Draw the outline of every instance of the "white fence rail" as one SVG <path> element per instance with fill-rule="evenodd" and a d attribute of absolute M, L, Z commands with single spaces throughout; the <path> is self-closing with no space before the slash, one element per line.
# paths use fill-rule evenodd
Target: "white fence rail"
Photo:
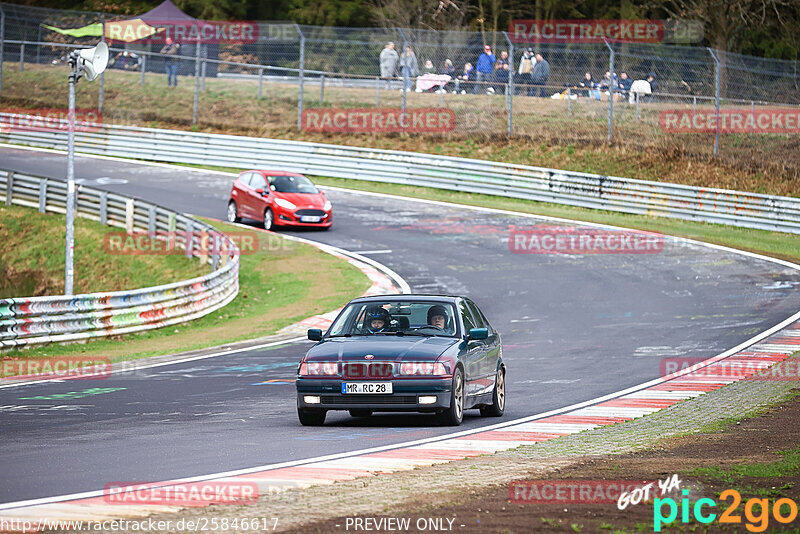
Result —
<path fill-rule="evenodd" d="M 76 152 L 147 160 L 241 168 L 275 168 L 315 175 L 422 186 L 532 200 L 619 212 L 699 221 L 783 232 L 800 233 L 800 199 L 795 198 L 648 181 L 479 160 L 406 152 L 249 137 L 110 125 L 83 125 L 76 134 Z M 18 127 L 26 122 L 23 117 L 0 112 L 0 127 L 4 123 L 15 127 L 0 128 L 0 141 L 66 150 L 67 129 L 38 131 Z"/>
<path fill-rule="evenodd" d="M 238 294 L 239 251 L 233 241 L 212 227 L 200 221 L 147 202 L 87 187 L 79 186 L 76 210 L 77 216 L 95 220 L 105 225 L 124 228 L 127 233 L 146 232 L 150 238 L 161 236 L 169 240 L 189 257 L 198 257 L 202 262 L 211 264 L 213 272 L 204 276 L 160 286 L 130 290 L 69 296 L 53 296 L 0 299 L 0 349 L 40 343 L 69 341 L 148 330 L 192 320 L 208 314 L 230 303 Z M 41 212 L 66 213 L 66 182 L 4 170 L 0 170 L 0 203 L 36 208 Z"/>

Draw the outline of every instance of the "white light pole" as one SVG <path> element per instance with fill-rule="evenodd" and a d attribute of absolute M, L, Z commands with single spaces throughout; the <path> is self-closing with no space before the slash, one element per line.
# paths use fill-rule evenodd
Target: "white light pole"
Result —
<path fill-rule="evenodd" d="M 66 216 L 65 278 L 65 295 L 72 295 L 74 275 L 73 262 L 74 240 L 75 186 L 74 175 L 74 141 L 75 119 L 75 86 L 78 80 L 82 75 L 90 82 L 106 69 L 108 61 L 108 48 L 105 42 L 100 42 L 95 48 L 76 50 L 69 55 L 69 62 L 71 69 L 69 77 L 68 122 L 68 156 L 67 179 Z"/>

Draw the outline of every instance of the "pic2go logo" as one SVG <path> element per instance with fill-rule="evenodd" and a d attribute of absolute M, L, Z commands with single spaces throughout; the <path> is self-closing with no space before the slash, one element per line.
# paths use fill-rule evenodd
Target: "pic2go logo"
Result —
<path fill-rule="evenodd" d="M 695 520 L 703 524 L 708 524 L 717 519 L 717 515 L 708 509 L 717 507 L 717 503 L 713 499 L 707 498 L 698 499 L 692 507 L 688 498 L 689 490 L 684 488 L 680 508 L 681 517 L 680 522 L 686 524 L 690 522 L 690 511 Z M 768 528 L 770 519 L 770 500 L 765 498 L 751 498 L 745 503 L 744 514 L 747 521 L 745 527 L 750 532 L 763 532 Z M 655 498 L 654 503 L 653 521 L 654 527 L 654 532 L 661 532 L 662 525 L 669 524 L 678 519 L 679 506 L 675 499 L 669 498 Z M 719 497 L 722 502 L 731 499 L 731 503 L 719 516 L 718 523 L 742 524 L 742 517 L 735 513 L 743 499 L 738 491 L 730 488 L 722 492 Z M 797 504 L 792 500 L 787 498 L 780 498 L 772 506 L 772 517 L 779 523 L 788 524 L 795 520 L 798 514 Z M 665 517 L 664 512 L 665 505 L 669 511 Z"/>

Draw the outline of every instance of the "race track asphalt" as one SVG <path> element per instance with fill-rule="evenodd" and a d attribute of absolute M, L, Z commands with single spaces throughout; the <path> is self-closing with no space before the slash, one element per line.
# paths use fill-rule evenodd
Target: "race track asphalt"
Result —
<path fill-rule="evenodd" d="M 645 254 L 557 255 L 511 253 L 508 246 L 509 226 L 554 225 L 526 217 L 329 190 L 335 211 L 334 226 L 329 232 L 286 232 L 364 254 L 397 271 L 415 292 L 461 294 L 472 297 L 502 334 L 508 373 L 508 407 L 503 421 L 542 412 L 617 391 L 658 377 L 663 357 L 711 357 L 784 320 L 800 308 L 800 272 L 759 258 L 667 239 L 661 252 Z M 99 381 L 69 381 L 0 389 L 0 456 L 4 461 L 0 503 L 101 489 L 110 482 L 162 480 L 213 473 L 409 441 L 453 432 L 452 428 L 434 426 L 431 416 L 380 414 L 360 421 L 338 412 L 330 413 L 325 428 L 302 428 L 296 418 L 293 378 L 297 362 L 310 343 L 298 343 L 144 370 Z M 139 197 L 173 209 L 223 219 L 231 178 L 196 170 L 78 157 L 75 176 L 88 185 Z M 0 167 L 63 179 L 66 165 L 64 155 L 0 147 Z M 462 430 L 495 423 L 468 412 Z"/>

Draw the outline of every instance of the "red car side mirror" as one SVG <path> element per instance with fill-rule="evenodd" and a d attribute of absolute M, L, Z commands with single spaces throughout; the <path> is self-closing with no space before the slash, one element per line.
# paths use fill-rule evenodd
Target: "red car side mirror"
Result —
<path fill-rule="evenodd" d="M 269 192 L 261 188 L 259 188 L 254 191 L 262 196 L 269 195 Z"/>

